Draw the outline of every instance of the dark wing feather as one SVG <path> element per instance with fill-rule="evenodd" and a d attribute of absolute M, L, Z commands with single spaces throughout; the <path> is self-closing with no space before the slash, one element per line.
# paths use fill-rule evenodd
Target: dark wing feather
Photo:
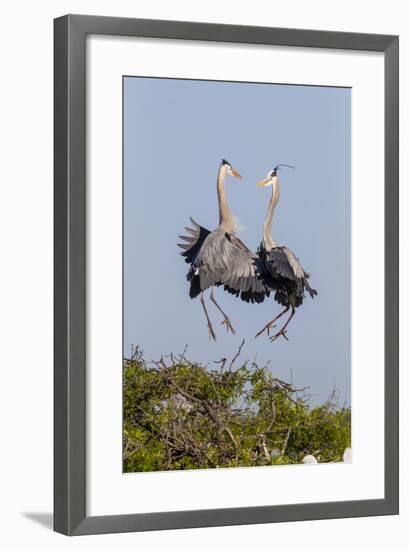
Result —
<path fill-rule="evenodd" d="M 180 254 L 185 258 L 185 262 L 192 264 L 195 260 L 205 240 L 210 233 L 210 231 L 196 223 L 193 218 L 189 218 L 194 228 L 187 227 L 185 228 L 190 235 L 186 236 L 178 236 L 183 240 L 187 242 L 183 243 L 178 243 L 178 246 L 184 250 Z"/>
<path fill-rule="evenodd" d="M 272 289 L 276 290 L 275 296 L 275 300 L 282 305 L 288 305 L 290 295 L 295 296 L 295 305 L 298 307 L 303 301 L 305 288 L 309 293 L 312 298 L 317 294 L 317 290 L 312 289 L 307 280 L 309 276 L 304 270 L 299 260 L 290 249 L 284 246 L 276 247 L 271 250 L 266 250 L 262 243 L 259 250 L 259 256 L 262 261 L 261 266 L 261 270 L 266 283 Z"/>
<path fill-rule="evenodd" d="M 305 272 L 298 258 L 294 254 L 291 250 L 284 246 L 281 248 L 287 256 L 288 263 L 293 272 L 295 279 L 296 277 L 297 282 L 301 281 L 302 287 L 307 290 L 312 298 L 318 294 L 316 290 L 311 287 L 307 279 L 310 277 L 310 273 Z"/>
<path fill-rule="evenodd" d="M 297 257 L 286 247 L 276 247 L 266 253 L 266 260 L 267 260 L 269 269 L 273 275 L 278 275 L 287 279 L 293 280 L 295 282 L 304 278 L 305 278 L 305 273 Z"/>
<path fill-rule="evenodd" d="M 297 307 L 303 303 L 304 294 L 303 279 L 304 281 L 303 271 L 301 265 L 297 259 L 293 254 L 289 255 L 288 250 L 284 247 L 276 247 L 266 253 L 266 266 L 276 289 L 274 299 L 281 305 L 285 307 L 290 304 L 290 299 L 294 300 L 293 304 Z"/>

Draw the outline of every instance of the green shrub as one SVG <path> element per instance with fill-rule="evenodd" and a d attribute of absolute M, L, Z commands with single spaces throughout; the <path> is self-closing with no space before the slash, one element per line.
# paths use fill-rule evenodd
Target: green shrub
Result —
<path fill-rule="evenodd" d="M 131 359 L 124 360 L 123 377 L 123 406 L 124 422 L 123 463 L 125 472 L 175 470 L 299 463 L 306 454 L 313 454 L 321 462 L 340 461 L 346 447 L 351 446 L 351 419 L 350 408 L 339 408 L 335 391 L 323 405 L 311 407 L 305 388 L 299 389 L 288 383 L 273 376 L 269 368 L 245 361 L 237 367 L 242 345 L 235 357 L 229 364 L 225 359 L 216 363 L 213 369 L 188 360 L 184 354 L 148 364 L 137 348 Z"/>

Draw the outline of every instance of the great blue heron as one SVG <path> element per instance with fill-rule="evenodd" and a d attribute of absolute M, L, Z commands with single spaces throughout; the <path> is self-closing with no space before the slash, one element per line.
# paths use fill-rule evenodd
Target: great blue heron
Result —
<path fill-rule="evenodd" d="M 258 255 L 261 261 L 259 265 L 264 281 L 271 290 L 275 291 L 274 298 L 280 305 L 284 306 L 284 310 L 265 326 L 262 330 L 257 333 L 256 337 L 267 331 L 268 336 L 270 329 L 274 327 L 277 320 L 291 309 L 291 313 L 287 320 L 280 330 L 269 339 L 273 341 L 282 335 L 287 341 L 286 329 L 294 315 L 296 310 L 303 302 L 305 289 L 310 295 L 312 299 L 318 292 L 308 284 L 309 273 L 305 272 L 299 260 L 289 248 L 277 245 L 272 236 L 272 220 L 274 212 L 280 197 L 280 186 L 277 172 L 282 166 L 293 167 L 285 164 L 279 164 L 268 173 L 267 177 L 256 184 L 261 187 L 272 186 L 272 193 L 263 227 L 263 237 L 258 251 Z"/>
<path fill-rule="evenodd" d="M 210 338 L 217 339 L 205 304 L 204 291 L 211 288 L 210 299 L 225 319 L 221 322 L 235 335 L 235 330 L 228 316 L 216 301 L 214 294 L 214 287 L 224 285 L 225 290 L 237 295 L 241 293 L 246 301 L 261 302 L 268 293 L 263 281 L 257 276 L 255 262 L 257 255 L 249 249 L 244 244 L 235 234 L 237 227 L 236 221 L 228 205 L 224 189 L 225 179 L 229 175 L 241 180 L 240 174 L 233 168 L 229 162 L 223 159 L 219 168 L 217 182 L 217 190 L 219 213 L 219 224 L 216 229 L 211 232 L 198 224 L 190 217 L 193 227 L 186 227 L 189 236 L 180 236 L 186 243 L 177 245 L 183 249 L 182 255 L 191 266 L 187 275 L 187 279 L 190 283 L 190 297 L 194 298 L 201 294 L 201 301 L 207 320 Z"/>

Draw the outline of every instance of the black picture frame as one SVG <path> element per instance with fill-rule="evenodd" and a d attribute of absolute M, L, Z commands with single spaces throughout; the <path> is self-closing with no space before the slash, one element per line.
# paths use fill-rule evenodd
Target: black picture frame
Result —
<path fill-rule="evenodd" d="M 398 228 L 399 116 L 399 45 L 398 36 L 276 28 L 76 15 L 67 15 L 54 20 L 54 162 L 54 232 L 55 320 L 54 345 L 54 530 L 67 535 L 75 535 L 277 522 L 397 514 L 399 501 L 398 345 L 399 317 L 398 289 L 399 257 Z M 86 38 L 89 34 L 290 46 L 383 52 L 385 63 L 385 458 L 385 495 L 383 499 L 253 507 L 232 508 L 101 516 L 86 516 L 86 186 Z"/>

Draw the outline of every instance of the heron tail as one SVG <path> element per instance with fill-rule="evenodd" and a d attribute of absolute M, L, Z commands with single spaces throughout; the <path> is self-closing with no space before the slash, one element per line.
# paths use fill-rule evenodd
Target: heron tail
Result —
<path fill-rule="evenodd" d="M 319 294 L 318 293 L 317 290 L 313 289 L 309 284 L 307 279 L 305 279 L 305 286 L 311 297 L 311 298 L 315 298 L 313 297 Z"/>

